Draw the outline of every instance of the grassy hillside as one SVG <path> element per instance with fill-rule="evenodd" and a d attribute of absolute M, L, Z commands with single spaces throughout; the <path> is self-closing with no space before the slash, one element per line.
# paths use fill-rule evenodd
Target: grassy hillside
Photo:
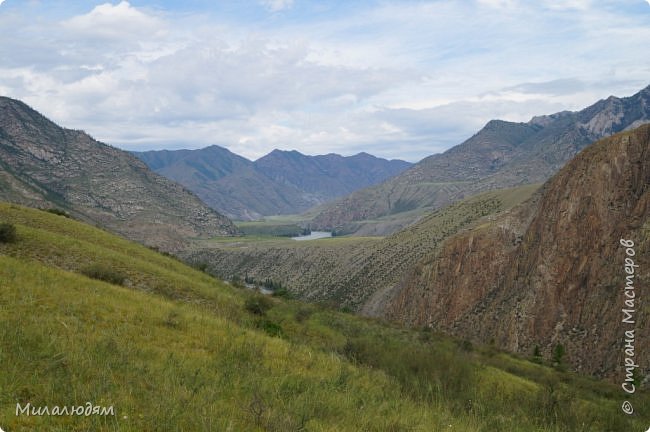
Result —
<path fill-rule="evenodd" d="M 383 325 L 374 321 L 295 302 L 256 297 L 214 279 L 171 258 L 64 217 L 0 203 L 0 222 L 11 222 L 17 229 L 17 240 L 0 244 L 0 425 L 7 431 L 118 431 L 176 430 L 181 431 L 420 431 L 601 431 L 644 430 L 650 417 L 625 417 L 620 411 L 621 391 L 617 387 L 584 379 L 496 351 L 489 347 L 475 347 L 425 331 L 412 331 Z M 77 406 L 87 403 L 114 408 L 115 416 L 16 416 L 16 403 L 35 406 Z M 103 269 L 94 275 L 122 275 L 122 286 L 86 277 L 90 268 Z M 639 394 L 633 402 L 640 407 L 650 405 L 647 394 Z"/>

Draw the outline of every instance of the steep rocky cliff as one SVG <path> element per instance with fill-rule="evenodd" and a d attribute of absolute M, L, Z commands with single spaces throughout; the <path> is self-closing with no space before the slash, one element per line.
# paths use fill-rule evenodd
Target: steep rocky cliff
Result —
<path fill-rule="evenodd" d="M 21 102 L 0 96 L 0 200 L 44 208 L 56 207 L 67 211 L 78 218 L 98 225 L 137 241 L 168 250 L 178 249 L 189 237 L 208 237 L 232 234 L 238 232 L 231 221 L 205 205 L 195 196 L 181 186 L 149 170 L 144 163 L 128 153 L 96 141 L 83 132 L 61 128 Z"/>
<path fill-rule="evenodd" d="M 383 316 L 416 326 L 429 326 L 477 341 L 491 341 L 510 350 L 530 355 L 537 345 L 548 359 L 558 343 L 566 349 L 566 359 L 576 370 L 601 376 L 620 377 L 623 360 L 623 332 L 631 327 L 622 323 L 627 273 L 624 268 L 626 253 L 618 240 L 626 239 L 634 241 L 636 270 L 634 282 L 636 299 L 635 310 L 637 352 L 647 353 L 650 346 L 650 312 L 648 304 L 650 273 L 650 124 L 601 140 L 584 150 L 551 179 L 529 200 L 496 219 L 447 239 L 436 256 L 420 263 L 402 283 L 383 307 Z M 642 368 L 650 366 L 650 355 L 637 358 Z"/>

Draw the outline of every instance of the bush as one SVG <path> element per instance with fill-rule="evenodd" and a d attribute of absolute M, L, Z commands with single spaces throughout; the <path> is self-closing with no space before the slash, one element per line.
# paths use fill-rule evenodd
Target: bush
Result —
<path fill-rule="evenodd" d="M 274 337 L 282 337 L 282 330 L 281 326 L 274 322 L 266 319 L 263 319 L 257 323 L 257 327 L 262 330 L 268 335 Z"/>
<path fill-rule="evenodd" d="M 181 326 L 181 316 L 179 312 L 174 310 L 173 310 L 168 313 L 167 317 L 163 320 L 163 324 L 167 327 L 175 329 L 179 329 Z"/>
<path fill-rule="evenodd" d="M 234 276 L 233 276 L 230 282 L 233 287 L 242 289 L 245 288 L 245 285 L 240 276 L 236 275 Z"/>
<path fill-rule="evenodd" d="M 116 270 L 111 267 L 101 264 L 93 264 L 82 269 L 81 269 L 80 273 L 88 277 L 106 282 L 117 285 L 124 285 L 126 278 L 124 274 Z"/>
<path fill-rule="evenodd" d="M 208 269 L 208 263 L 204 261 L 196 261 L 192 262 L 189 262 L 190 266 L 199 271 L 206 273 Z"/>
<path fill-rule="evenodd" d="M 250 297 L 246 300 L 244 306 L 246 310 L 256 315 L 264 315 L 273 305 L 270 299 L 263 295 L 259 294 Z"/>
<path fill-rule="evenodd" d="M 14 225 L 9 223 L 0 223 L 0 243 L 10 243 L 15 241 L 17 237 L 16 234 L 16 229 Z"/>
<path fill-rule="evenodd" d="M 57 208 L 47 208 L 49 209 L 45 209 L 45 211 L 50 213 L 68 218 L 72 217 L 65 211 Z"/>
<path fill-rule="evenodd" d="M 285 287 L 281 286 L 281 287 L 274 290 L 272 294 L 275 297 L 280 297 L 288 299 L 292 299 L 294 298 L 293 294 L 288 291 Z"/>
<path fill-rule="evenodd" d="M 295 313 L 295 320 L 300 323 L 302 323 L 308 319 L 309 319 L 312 314 L 312 310 L 310 308 L 303 306 L 301 306 Z"/>
<path fill-rule="evenodd" d="M 553 374 L 542 377 L 536 399 L 535 404 L 539 423 L 544 426 L 560 424 L 565 424 L 567 425 L 576 423 L 574 402 L 576 398 L 575 392 L 560 383 L 559 379 Z M 576 430 L 572 428 L 569 430 Z"/>
<path fill-rule="evenodd" d="M 565 365 L 563 359 L 566 351 L 563 345 L 558 343 L 555 347 L 553 353 L 552 359 L 553 365 L 556 369 L 561 370 L 563 370 Z"/>
<path fill-rule="evenodd" d="M 466 352 L 472 352 L 473 350 L 473 345 L 471 341 L 467 340 L 463 340 L 459 342 L 458 345 L 460 349 Z"/>

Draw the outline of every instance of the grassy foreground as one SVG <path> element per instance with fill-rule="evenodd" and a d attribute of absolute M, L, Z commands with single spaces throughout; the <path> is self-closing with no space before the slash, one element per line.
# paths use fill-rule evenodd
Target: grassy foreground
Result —
<path fill-rule="evenodd" d="M 171 258 L 64 217 L 0 203 L 0 221 L 16 225 L 17 241 L 0 245 L 0 427 L 9 432 L 38 430 L 59 431 L 304 431 L 643 431 L 649 423 L 648 415 L 628 417 L 620 412 L 621 392 L 618 387 L 582 378 L 484 347 L 476 347 L 425 331 L 407 330 L 314 306 L 284 300 L 253 297 Z M 115 416 L 16 416 L 16 403 L 35 406 L 77 406 L 87 403 L 114 408 Z M 123 287 L 84 276 L 102 277 L 98 269 L 115 276 Z M 650 406 L 648 394 L 638 394 L 633 402 L 637 406 Z M 250 308 L 251 299 L 265 305 L 260 309 Z"/>

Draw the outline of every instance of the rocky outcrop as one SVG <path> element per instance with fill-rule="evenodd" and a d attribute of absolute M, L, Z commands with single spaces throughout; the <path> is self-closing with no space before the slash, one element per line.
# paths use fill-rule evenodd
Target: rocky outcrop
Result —
<path fill-rule="evenodd" d="M 482 342 L 493 341 L 500 346 L 529 356 L 537 345 L 548 358 L 558 343 L 565 347 L 567 360 L 576 370 L 600 376 L 620 377 L 623 360 L 623 332 L 631 328 L 622 322 L 626 284 L 624 262 L 627 253 L 618 240 L 626 239 L 634 241 L 636 270 L 634 279 L 635 291 L 636 350 L 646 353 L 650 347 L 650 312 L 644 300 L 649 296 L 650 264 L 650 124 L 602 140 L 584 150 L 542 187 L 531 199 L 492 221 L 447 239 L 436 256 L 420 263 L 402 283 L 399 290 L 383 305 L 383 316 L 415 326 L 430 326 L 466 338 Z M 650 365 L 650 356 L 637 358 L 642 370 Z"/>
<path fill-rule="evenodd" d="M 142 243 L 168 250 L 176 250 L 183 246 L 188 238 L 232 235 L 238 231 L 231 221 L 205 205 L 195 196 L 181 186 L 149 170 L 144 163 L 128 153 L 96 141 L 84 132 L 61 128 L 21 102 L 7 98 L 0 98 L 0 186 L 0 199 L 41 208 L 55 207 L 63 209 L 80 219 L 98 225 Z"/>

